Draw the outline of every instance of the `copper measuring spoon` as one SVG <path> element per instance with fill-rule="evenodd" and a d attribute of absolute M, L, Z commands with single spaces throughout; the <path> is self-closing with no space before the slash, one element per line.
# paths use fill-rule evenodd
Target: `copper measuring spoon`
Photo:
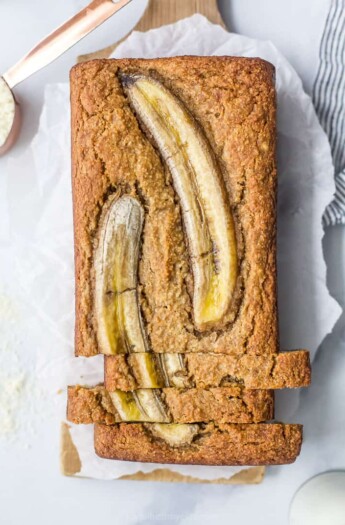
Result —
<path fill-rule="evenodd" d="M 50 34 L 39 43 L 25 56 L 7 71 L 0 79 L 0 156 L 7 152 L 12 146 L 18 136 L 21 122 L 19 105 L 12 91 L 15 86 L 39 70 L 52 62 L 97 27 L 132 0 L 94 0 L 82 10 Z"/>

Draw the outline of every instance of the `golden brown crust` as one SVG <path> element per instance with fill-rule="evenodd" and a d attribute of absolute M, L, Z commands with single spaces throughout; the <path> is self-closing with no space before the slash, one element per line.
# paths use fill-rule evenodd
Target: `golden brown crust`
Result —
<path fill-rule="evenodd" d="M 231 387 L 208 389 L 190 389 L 182 390 L 171 388 L 162 389 L 160 397 L 169 414 L 171 422 L 182 423 L 207 422 L 215 420 L 219 422 L 246 423 L 254 423 L 274 419 L 274 400 L 272 391 L 258 390 L 246 390 L 236 384 Z M 78 424 L 100 423 L 110 425 L 121 421 L 121 417 L 116 410 L 107 391 L 101 386 L 93 388 L 87 388 L 79 386 L 69 387 L 68 392 L 67 419 L 71 422 Z"/>
<path fill-rule="evenodd" d="M 68 386 L 67 411 L 67 420 L 76 424 L 91 424 L 95 422 L 100 422 L 111 425 L 119 420 L 108 392 L 101 385 L 90 389 L 79 386 Z"/>
<path fill-rule="evenodd" d="M 76 355 L 92 356 L 98 353 L 93 316 L 93 241 L 102 207 L 108 195 L 118 188 L 139 198 L 146 210 L 141 262 L 139 267 L 140 303 L 153 352 L 205 352 L 256 355 L 267 355 L 277 352 L 276 267 L 275 256 L 276 230 L 275 100 L 273 66 L 259 59 L 224 57 L 178 57 L 171 59 L 139 60 L 101 60 L 84 63 L 73 68 L 71 74 L 72 130 L 72 153 L 76 281 Z M 194 331 L 191 297 L 192 279 L 181 219 L 181 211 L 168 173 L 155 150 L 141 130 L 124 94 L 117 76 L 118 70 L 152 72 L 183 101 L 203 128 L 220 164 L 235 220 L 240 262 L 240 275 L 233 305 L 226 317 L 226 329 L 200 335 Z"/>
<path fill-rule="evenodd" d="M 302 427 L 298 425 L 269 424 L 235 425 L 228 424 L 218 425 L 212 424 L 200 425 L 200 431 L 191 444 L 180 447 L 174 447 L 154 436 L 150 430 L 151 424 L 129 424 L 124 423 L 111 426 L 95 425 L 94 443 L 96 453 L 103 458 L 132 461 L 162 463 L 212 465 L 275 465 L 293 463 L 300 452 L 302 437 Z"/>
<path fill-rule="evenodd" d="M 306 387 L 310 385 L 311 378 L 310 353 L 304 350 L 300 350 L 266 356 L 255 356 L 249 355 L 239 356 L 212 354 L 185 354 L 183 358 L 185 365 L 185 377 L 191 387 L 204 388 L 227 386 L 235 382 L 243 384 L 245 388 L 260 389 L 274 389 Z M 141 354 L 106 356 L 105 361 L 105 386 L 109 392 L 118 389 L 128 391 L 143 387 L 138 362 L 141 358 Z M 158 386 L 162 387 L 166 386 L 164 377 L 160 373 L 157 365 L 156 370 L 161 382 Z M 151 359 L 155 360 L 154 354 Z"/>

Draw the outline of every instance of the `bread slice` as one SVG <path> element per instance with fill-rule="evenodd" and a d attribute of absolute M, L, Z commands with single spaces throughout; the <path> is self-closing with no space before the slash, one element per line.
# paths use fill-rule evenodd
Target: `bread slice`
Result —
<path fill-rule="evenodd" d="M 76 355 L 91 356 L 103 351 L 97 335 L 97 321 L 95 313 L 95 257 L 103 211 L 115 194 L 130 196 L 141 204 L 145 214 L 138 271 L 138 302 L 151 352 L 160 353 L 210 353 L 240 355 L 270 355 L 278 352 L 276 288 L 276 142 L 274 70 L 272 65 L 258 58 L 220 57 L 193 57 L 158 59 L 97 60 L 76 65 L 71 72 L 72 143 L 72 172 L 74 215 L 76 284 Z M 225 200 L 227 213 L 233 222 L 236 240 L 237 274 L 230 305 L 220 319 L 213 320 L 212 327 L 197 326 L 193 304 L 194 259 L 191 257 L 181 205 L 172 176 L 136 111 L 130 105 L 128 88 L 136 74 L 159 82 L 188 112 L 195 140 L 202 139 L 207 146 L 209 157 L 219 173 L 220 194 Z M 212 254 L 200 254 L 213 258 L 217 276 L 220 254 L 225 247 L 221 243 L 214 246 Z M 214 214 L 214 203 L 206 203 L 207 210 Z M 117 348 L 114 353 L 124 352 L 124 348 Z M 213 192 L 214 187 L 205 179 Z"/>
<path fill-rule="evenodd" d="M 110 394 L 101 386 L 90 388 L 78 386 L 68 387 L 67 419 L 72 423 L 81 424 L 101 423 L 110 425 L 122 421 L 143 421 L 184 423 L 205 422 L 216 421 L 220 423 L 255 423 L 274 419 L 274 400 L 272 391 L 262 390 L 247 390 L 235 385 L 227 388 L 199 389 L 184 389 L 167 388 L 160 390 L 139 390 L 133 395 L 129 393 L 125 394 L 119 391 Z"/>
<path fill-rule="evenodd" d="M 302 437 L 302 427 L 298 425 L 284 425 L 279 423 L 267 424 L 263 423 L 246 425 L 226 424 L 178 425 L 121 423 L 111 426 L 99 424 L 95 425 L 94 443 L 96 454 L 103 458 L 121 460 L 160 463 L 212 465 L 276 465 L 293 463 L 300 452 Z"/>
<path fill-rule="evenodd" d="M 149 354 L 134 354 L 110 356 L 105 357 L 105 371 L 104 380 L 105 388 L 109 391 L 119 390 L 130 391 L 139 388 L 149 388 L 153 385 L 157 388 L 169 387 L 186 388 L 208 388 L 240 384 L 247 388 L 254 389 L 274 389 L 306 387 L 310 385 L 311 377 L 311 372 L 309 352 L 302 350 L 275 354 L 267 356 L 254 356 L 250 355 L 236 356 L 213 354 L 170 354 L 165 355 Z"/>

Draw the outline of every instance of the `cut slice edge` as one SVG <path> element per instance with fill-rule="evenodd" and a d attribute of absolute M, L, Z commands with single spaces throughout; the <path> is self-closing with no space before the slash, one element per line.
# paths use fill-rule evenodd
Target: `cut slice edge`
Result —
<path fill-rule="evenodd" d="M 225 387 L 209 389 L 177 389 L 173 388 L 157 389 L 141 389 L 131 392 L 116 391 L 108 393 L 102 385 L 95 387 L 83 387 L 78 385 L 68 387 L 68 404 L 67 417 L 70 422 L 78 424 L 85 424 L 102 423 L 111 425 L 122 421 L 127 422 L 144 422 L 189 424 L 214 421 L 237 423 L 256 423 L 262 421 L 272 420 L 274 416 L 274 397 L 272 391 L 264 390 L 247 390 L 239 386 Z"/>
<path fill-rule="evenodd" d="M 133 390 L 133 384 L 138 388 L 172 387 L 179 388 L 205 388 L 227 386 L 234 384 L 242 384 L 245 388 L 258 389 L 275 389 L 308 387 L 311 382 L 311 374 L 310 353 L 304 349 L 263 356 L 254 356 L 250 355 L 238 356 L 206 353 L 172 354 L 155 354 L 151 353 L 141 354 L 133 354 L 129 356 L 113 356 L 105 358 L 105 386 L 110 391 L 119 388 L 123 390 Z M 157 371 L 162 362 L 166 364 L 164 373 Z M 145 372 L 149 369 L 155 370 L 152 379 Z"/>
<path fill-rule="evenodd" d="M 299 454 L 301 449 L 303 433 L 303 426 L 295 424 L 284 424 L 276 423 L 244 424 L 200 424 L 196 432 L 192 432 L 193 436 L 191 442 L 173 446 L 171 438 L 157 434 L 157 428 L 147 423 L 143 424 L 137 423 L 129 424 L 123 423 L 111 426 L 96 424 L 94 430 L 94 442 L 96 454 L 102 458 L 157 463 L 186 464 L 232 466 L 279 465 L 293 463 Z"/>

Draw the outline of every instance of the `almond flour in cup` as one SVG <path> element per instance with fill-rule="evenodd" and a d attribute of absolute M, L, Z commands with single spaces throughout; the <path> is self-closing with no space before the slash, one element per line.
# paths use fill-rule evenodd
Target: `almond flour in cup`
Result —
<path fill-rule="evenodd" d="M 4 147 L 11 133 L 14 124 L 16 109 L 16 104 L 14 98 L 10 89 L 4 79 L 0 77 L 0 148 Z"/>

